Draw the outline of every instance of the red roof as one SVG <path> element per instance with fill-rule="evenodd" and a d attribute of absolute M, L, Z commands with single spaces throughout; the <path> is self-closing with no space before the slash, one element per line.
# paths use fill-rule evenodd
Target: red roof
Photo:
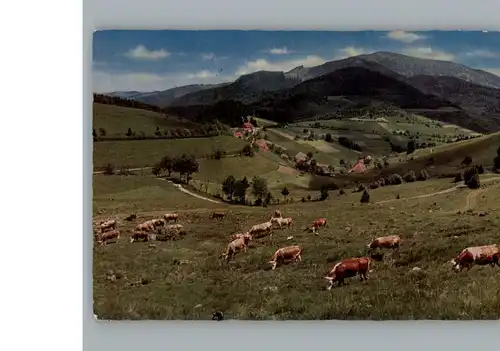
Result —
<path fill-rule="evenodd" d="M 243 124 L 243 128 L 248 129 L 254 129 L 254 127 L 250 122 L 246 122 Z"/>
<path fill-rule="evenodd" d="M 363 161 L 361 159 L 360 161 L 356 163 L 356 165 L 348 172 L 363 173 L 366 171 L 366 166 L 365 166 Z"/>

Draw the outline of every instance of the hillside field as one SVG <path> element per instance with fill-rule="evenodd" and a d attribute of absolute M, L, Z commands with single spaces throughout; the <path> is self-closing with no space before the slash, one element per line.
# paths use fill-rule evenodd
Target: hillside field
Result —
<path fill-rule="evenodd" d="M 218 258 L 230 240 L 229 236 L 268 219 L 276 207 L 246 207 L 212 203 L 184 194 L 165 181 L 148 176 L 94 176 L 94 221 L 107 218 L 118 218 L 123 237 L 118 243 L 94 247 L 94 311 L 101 319 L 210 319 L 214 311 L 221 310 L 228 319 L 498 319 L 500 308 L 500 268 L 475 267 L 468 272 L 454 273 L 447 262 L 466 246 L 498 243 L 500 175 L 482 174 L 482 188 L 478 190 L 458 189 L 447 179 L 411 183 L 370 190 L 371 204 L 359 204 L 360 192 L 338 196 L 333 191 L 325 202 L 283 204 L 278 207 L 285 216 L 293 216 L 294 222 L 291 229 L 274 230 L 272 242 L 267 238 L 253 240 L 248 253 L 239 253 L 233 262 L 225 263 Z M 349 279 L 346 286 L 326 290 L 327 283 L 323 276 L 341 258 L 364 255 L 366 242 L 381 234 L 399 234 L 403 239 L 399 257 L 392 262 L 388 253 L 382 262 L 376 262 L 367 282 L 361 283 L 357 277 Z M 135 224 L 176 209 L 187 232 L 185 238 L 175 241 L 129 244 L 127 237 Z M 273 272 L 267 262 L 277 248 L 298 243 L 303 249 L 303 262 L 280 266 Z M 301 230 L 322 215 L 328 219 L 329 226 L 321 230 L 319 237 Z M 222 221 L 210 220 L 209 215 L 215 208 L 228 214 Z M 137 211 L 138 221 L 129 223 L 122 220 L 133 211 Z M 124 276 L 114 281 L 106 280 L 108 270 Z M 137 286 L 127 284 L 139 279 L 150 282 Z M 482 217 L 473 214 L 485 210 L 489 215 Z M 423 270 L 417 273 L 409 272 L 417 266 Z M 438 192 L 453 188 L 450 192 Z"/>
<path fill-rule="evenodd" d="M 182 153 L 191 154 L 198 158 L 205 157 L 212 154 L 216 150 L 220 148 L 229 153 L 234 152 L 239 152 L 247 143 L 240 139 L 235 138 L 231 136 L 218 136 L 220 137 L 202 138 L 135 140 L 103 141 L 94 143 L 94 155 L 93 153 L 94 170 L 101 169 L 110 163 L 118 167 L 145 167 L 155 165 L 164 155 L 169 155 L 173 157 L 182 155 Z"/>

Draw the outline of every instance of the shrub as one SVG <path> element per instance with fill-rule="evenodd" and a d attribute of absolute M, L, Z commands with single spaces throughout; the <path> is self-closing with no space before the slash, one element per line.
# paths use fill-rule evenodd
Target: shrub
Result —
<path fill-rule="evenodd" d="M 325 185 L 321 187 L 320 194 L 320 200 L 322 201 L 328 198 L 329 195 L 328 190 L 328 186 Z"/>
<path fill-rule="evenodd" d="M 473 189 L 478 189 L 480 186 L 480 181 L 479 176 L 478 174 L 474 174 L 467 182 L 466 184 L 468 188 Z"/>
<path fill-rule="evenodd" d="M 389 180 L 389 184 L 394 185 L 398 185 L 403 183 L 403 178 L 398 174 L 394 174 L 390 176 Z"/>
<path fill-rule="evenodd" d="M 418 179 L 420 181 L 424 181 L 430 178 L 429 174 L 426 169 L 422 169 L 419 174 Z"/>
<path fill-rule="evenodd" d="M 469 166 L 472 162 L 472 158 L 469 156 L 465 156 L 465 157 L 461 163 L 461 165 Z"/>
<path fill-rule="evenodd" d="M 159 164 L 155 164 L 152 168 L 152 174 L 157 177 L 159 176 L 161 172 L 161 168 Z"/>
<path fill-rule="evenodd" d="M 325 136 L 325 141 L 330 143 L 333 142 L 333 139 L 331 134 L 329 133 L 328 132 Z"/>
<path fill-rule="evenodd" d="M 405 182 L 415 182 L 416 180 L 417 179 L 415 174 L 414 171 L 410 171 L 404 175 L 403 178 Z"/>
<path fill-rule="evenodd" d="M 113 175 L 115 170 L 115 169 L 114 165 L 110 164 L 107 164 L 105 168 L 104 173 L 106 175 Z"/>
<path fill-rule="evenodd" d="M 384 186 L 387 185 L 386 179 L 382 177 L 383 178 L 380 178 L 378 182 L 380 185 L 380 186 Z"/>
<path fill-rule="evenodd" d="M 219 160 L 223 157 L 225 156 L 226 152 L 222 150 L 218 149 L 214 151 L 213 156 L 212 154 L 213 159 L 218 160 Z"/>
<path fill-rule="evenodd" d="M 368 203 L 370 200 L 370 196 L 367 190 L 364 190 L 364 191 L 361 197 L 360 202 L 363 203 Z"/>
<path fill-rule="evenodd" d="M 254 149 L 253 151 L 250 145 L 245 145 L 242 150 L 241 152 L 244 156 L 253 157 L 255 154 Z"/>
<path fill-rule="evenodd" d="M 338 193 L 340 195 L 338 196 L 345 195 L 345 191 L 342 189 L 340 189 Z"/>
<path fill-rule="evenodd" d="M 371 189 L 375 189 L 379 188 L 380 185 L 379 182 L 373 182 L 369 184 L 369 188 Z"/>

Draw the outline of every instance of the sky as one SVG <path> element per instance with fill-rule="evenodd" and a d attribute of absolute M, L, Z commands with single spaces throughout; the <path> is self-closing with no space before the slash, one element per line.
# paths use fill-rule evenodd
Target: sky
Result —
<path fill-rule="evenodd" d="M 322 64 L 328 61 L 379 51 L 389 51 L 417 57 L 459 62 L 472 68 L 482 69 L 500 76 L 500 32 L 431 31 L 419 32 L 394 31 L 390 32 L 372 31 L 343 32 L 327 31 L 232 31 L 142 30 L 107 30 L 94 32 L 92 83 L 94 92 L 131 91 L 145 92 L 163 90 L 189 84 L 210 84 L 233 81 L 242 75 L 262 70 L 287 71 L 301 65 L 308 67 Z"/>

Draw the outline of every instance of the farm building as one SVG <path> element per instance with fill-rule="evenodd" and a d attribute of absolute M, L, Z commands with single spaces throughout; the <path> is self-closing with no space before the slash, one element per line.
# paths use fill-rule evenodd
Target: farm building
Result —
<path fill-rule="evenodd" d="M 349 171 L 349 173 L 353 172 L 358 174 L 366 172 L 366 167 L 364 163 L 363 159 L 360 159 Z"/>
<path fill-rule="evenodd" d="M 302 152 L 298 152 L 295 156 L 295 162 L 297 162 L 298 163 L 307 161 L 307 156 L 306 154 Z"/>

